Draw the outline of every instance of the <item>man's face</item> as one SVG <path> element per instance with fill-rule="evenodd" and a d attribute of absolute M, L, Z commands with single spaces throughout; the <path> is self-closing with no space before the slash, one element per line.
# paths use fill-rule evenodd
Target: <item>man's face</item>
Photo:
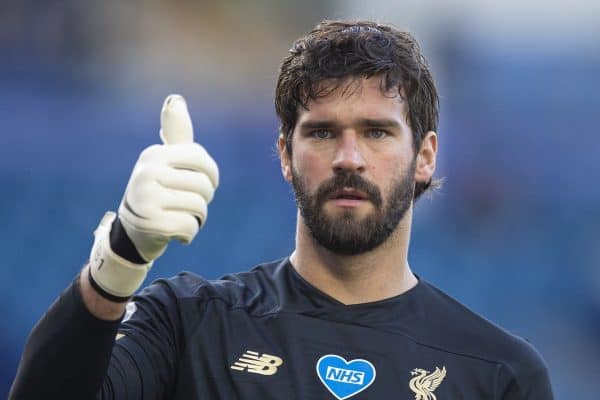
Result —
<path fill-rule="evenodd" d="M 415 155 L 413 150 L 412 131 L 406 120 L 406 104 L 396 92 L 381 94 L 379 77 L 355 81 L 356 89 L 344 92 L 343 88 L 308 104 L 308 110 L 301 109 L 293 134 L 291 159 L 282 152 L 282 166 L 286 179 L 292 183 L 301 215 L 312 236 L 319 244 L 335 253 L 351 255 L 367 252 L 382 244 L 394 231 L 412 204 L 415 180 Z M 280 141 L 280 152 L 284 148 Z"/>

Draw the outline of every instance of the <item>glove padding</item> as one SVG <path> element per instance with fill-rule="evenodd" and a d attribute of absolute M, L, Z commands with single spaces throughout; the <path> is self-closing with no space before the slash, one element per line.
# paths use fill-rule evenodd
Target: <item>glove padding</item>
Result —
<path fill-rule="evenodd" d="M 207 218 L 207 206 L 213 197 L 219 181 L 219 171 L 216 163 L 201 145 L 193 141 L 193 129 L 185 101 L 181 96 L 171 95 L 165 100 L 161 114 L 161 130 L 160 134 L 163 144 L 150 146 L 142 152 L 134 168 L 121 203 L 118 217 L 125 231 L 141 257 L 147 264 L 135 264 L 115 254 L 110 247 L 108 237 L 110 225 L 106 229 L 101 226 L 111 216 L 105 216 L 96 232 L 96 238 L 90 259 L 92 278 L 102 290 L 119 297 L 129 296 L 139 288 L 154 260 L 164 253 L 169 241 L 174 238 L 186 244 L 191 242 Z M 110 259 L 116 263 L 116 267 L 110 268 L 100 265 L 100 259 L 105 263 Z M 131 268 L 137 268 L 139 274 L 131 274 Z M 122 263 L 123 269 L 117 268 Z"/>

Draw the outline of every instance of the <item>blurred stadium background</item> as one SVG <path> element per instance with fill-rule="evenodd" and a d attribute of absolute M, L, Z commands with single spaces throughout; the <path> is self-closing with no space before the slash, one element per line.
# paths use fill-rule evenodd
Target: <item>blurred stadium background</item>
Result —
<path fill-rule="evenodd" d="M 447 181 L 440 193 L 417 204 L 410 262 L 416 272 L 481 313 L 534 343 L 547 360 L 557 398 L 597 399 L 600 391 L 600 185 L 598 117 L 600 106 L 600 3 L 593 0 L 562 2 L 504 0 L 496 2 L 472 0 L 274 1 L 65 1 L 3 0 L 0 4 L 0 118 L 3 138 L 0 148 L 0 240 L 3 259 L 1 264 L 0 397 L 8 393 L 27 334 L 39 317 L 87 260 L 93 230 L 106 209 L 116 209 L 139 151 L 158 140 L 159 112 L 164 96 L 174 92 L 186 95 L 198 137 L 220 164 L 222 179 L 205 228 L 190 249 L 176 244 L 154 267 L 150 277 L 169 276 L 185 268 L 212 278 L 289 254 L 293 246 L 295 211 L 291 191 L 282 180 L 273 146 L 278 131 L 272 101 L 278 64 L 294 40 L 324 18 L 366 17 L 408 28 L 420 41 L 435 73 L 442 94 L 439 173 Z"/>

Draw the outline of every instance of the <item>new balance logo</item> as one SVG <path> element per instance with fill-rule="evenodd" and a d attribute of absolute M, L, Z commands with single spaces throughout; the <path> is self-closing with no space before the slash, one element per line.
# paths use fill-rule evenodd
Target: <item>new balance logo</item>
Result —
<path fill-rule="evenodd" d="M 240 357 L 238 361 L 235 361 L 231 367 L 231 369 L 238 371 L 246 371 L 252 373 L 264 375 L 273 375 L 277 372 L 277 368 L 283 364 L 283 360 L 279 357 L 267 354 L 260 355 L 256 352 L 248 350 Z"/>

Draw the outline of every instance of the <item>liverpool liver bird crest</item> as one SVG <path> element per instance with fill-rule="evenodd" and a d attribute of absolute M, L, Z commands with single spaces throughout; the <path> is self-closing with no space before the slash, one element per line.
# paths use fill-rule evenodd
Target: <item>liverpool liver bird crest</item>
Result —
<path fill-rule="evenodd" d="M 434 372 L 430 373 L 425 370 L 417 368 L 410 372 L 413 377 L 409 382 L 409 387 L 415 394 L 415 400 L 436 400 L 437 398 L 433 392 L 440 386 L 446 375 L 445 365 L 441 370 L 437 366 Z"/>

